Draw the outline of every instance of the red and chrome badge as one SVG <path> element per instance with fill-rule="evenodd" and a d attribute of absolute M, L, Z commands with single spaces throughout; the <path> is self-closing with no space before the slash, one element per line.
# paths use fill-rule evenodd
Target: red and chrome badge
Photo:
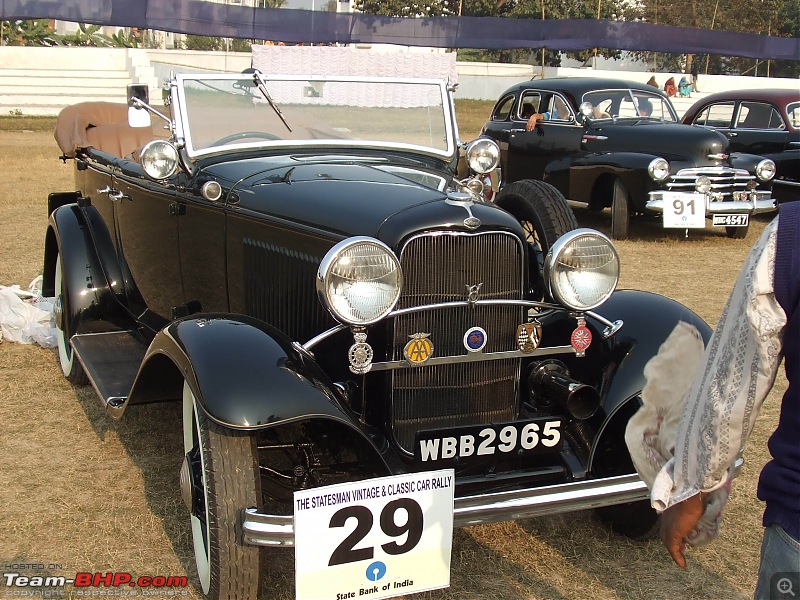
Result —
<path fill-rule="evenodd" d="M 587 328 L 585 319 L 579 317 L 578 322 L 578 327 L 571 333 L 571 345 L 576 352 L 576 356 L 580 357 L 584 356 L 586 351 L 590 345 L 592 340 L 592 336 L 591 331 Z"/>

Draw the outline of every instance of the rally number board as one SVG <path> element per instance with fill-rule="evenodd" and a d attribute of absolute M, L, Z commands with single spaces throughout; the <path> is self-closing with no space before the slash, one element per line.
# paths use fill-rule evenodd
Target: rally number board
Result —
<path fill-rule="evenodd" d="M 699 193 L 689 194 L 673 192 L 664 192 L 662 197 L 663 199 L 663 228 L 705 228 L 705 196 Z"/>
<path fill-rule="evenodd" d="M 377 600 L 449 586 L 453 527 L 454 469 L 432 471 L 385 477 L 294 492 L 296 599 L 301 600 L 342 600 L 354 598 Z"/>

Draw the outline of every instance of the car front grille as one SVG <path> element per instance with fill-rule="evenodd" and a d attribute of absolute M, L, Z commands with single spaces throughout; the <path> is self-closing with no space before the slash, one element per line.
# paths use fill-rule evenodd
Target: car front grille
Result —
<path fill-rule="evenodd" d="M 683 169 L 679 171 L 668 181 L 667 186 L 668 191 L 683 191 L 690 192 L 694 191 L 697 179 L 701 176 L 707 177 L 711 182 L 712 200 L 731 200 L 733 192 L 742 192 L 746 190 L 748 183 L 755 180 L 755 176 L 743 169 L 735 169 L 727 167 L 706 167 L 702 168 Z"/>
<path fill-rule="evenodd" d="M 405 451 L 412 452 L 416 431 L 511 420 L 517 415 L 517 386 L 519 362 L 516 358 L 482 362 L 464 362 L 396 370 L 392 372 L 392 422 L 395 441 Z M 402 248 L 401 261 L 404 277 L 403 293 L 398 304 L 398 308 L 467 300 L 470 287 L 479 286 L 478 299 L 521 299 L 523 292 L 523 250 L 519 239 L 509 234 L 494 232 L 490 233 L 436 233 L 414 237 Z M 392 360 L 403 360 L 403 349 L 414 334 L 427 333 L 434 348 L 433 357 L 462 356 L 468 353 L 464 344 L 465 333 L 472 327 L 482 327 L 486 332 L 487 341 L 483 353 L 515 350 L 516 327 L 523 322 L 524 310 L 517 306 L 476 306 L 437 309 L 398 316 L 394 320 L 392 336 Z"/>

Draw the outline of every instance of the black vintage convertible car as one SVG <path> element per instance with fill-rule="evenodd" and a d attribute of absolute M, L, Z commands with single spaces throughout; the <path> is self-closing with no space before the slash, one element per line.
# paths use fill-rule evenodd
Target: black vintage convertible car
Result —
<path fill-rule="evenodd" d="M 708 337 L 709 328 L 689 309 L 658 294 L 616 289 L 620 259 L 612 242 L 597 231 L 577 228 L 566 199 L 545 182 L 524 179 L 507 185 L 489 203 L 487 178 L 498 162 L 499 148 L 485 137 L 464 145 L 458 138 L 451 87 L 441 80 L 270 76 L 254 73 L 178 75 L 168 84 L 166 106 L 152 106 L 145 91 L 133 86 L 128 106 L 92 102 L 66 108 L 59 117 L 56 134 L 65 159 L 74 162 L 76 189 L 50 194 L 44 261 L 44 291 L 55 296 L 59 362 L 65 376 L 76 384 L 91 382 L 111 418 L 120 419 L 130 405 L 173 400 L 182 403 L 184 451 L 179 487 L 190 521 L 200 588 L 210 598 L 251 598 L 263 583 L 260 556 L 268 546 L 293 546 L 293 492 L 331 484 L 446 468 L 455 472 L 454 524 L 459 526 L 590 508 L 620 533 L 636 538 L 651 535 L 658 522 L 623 441 L 626 422 L 639 407 L 644 366 L 680 319 L 693 323 Z M 440 454 L 437 443 L 458 438 L 464 442 Z"/>
<path fill-rule="evenodd" d="M 725 227 L 728 237 L 745 238 L 751 215 L 776 210 L 769 186 L 775 172 L 775 162 L 756 155 L 730 152 L 728 139 L 713 131 L 688 128 L 680 124 L 673 108 L 665 93 L 649 85 L 628 81 L 586 77 L 539 79 L 514 85 L 501 94 L 482 133 L 497 141 L 501 148 L 503 182 L 514 182 L 521 179 L 538 179 L 552 184 L 570 200 L 583 203 L 591 210 L 612 209 L 612 238 L 625 240 L 629 235 L 631 214 L 661 215 L 664 227 L 685 229 L 706 226 L 707 217 L 713 226 Z M 532 114 L 545 115 L 531 131 L 526 126 Z"/>

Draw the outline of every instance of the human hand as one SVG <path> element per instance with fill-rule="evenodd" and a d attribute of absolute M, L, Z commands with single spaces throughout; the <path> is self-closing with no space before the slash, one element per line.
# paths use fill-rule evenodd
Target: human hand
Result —
<path fill-rule="evenodd" d="M 544 120 L 544 115 L 540 113 L 535 113 L 531 115 L 526 124 L 526 131 L 531 131 L 535 129 L 540 122 Z M 542 129 L 538 127 L 537 132 L 539 135 L 543 135 Z"/>
<path fill-rule="evenodd" d="M 664 545 L 676 564 L 683 569 L 686 565 L 686 559 L 684 553 L 686 545 L 685 538 L 693 531 L 704 511 L 706 494 L 700 493 L 668 508 L 662 513 L 661 538 Z"/>

